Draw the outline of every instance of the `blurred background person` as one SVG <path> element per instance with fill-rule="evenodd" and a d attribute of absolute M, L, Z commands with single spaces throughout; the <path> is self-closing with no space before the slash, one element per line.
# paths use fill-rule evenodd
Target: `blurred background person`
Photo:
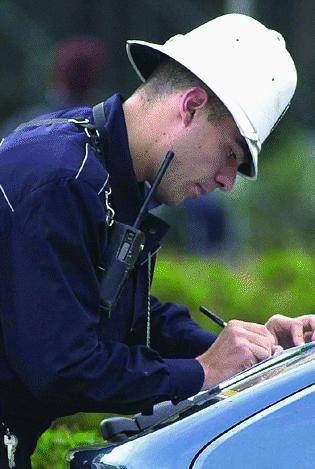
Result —
<path fill-rule="evenodd" d="M 51 65 L 51 84 L 47 89 L 40 103 L 23 107 L 1 125 L 0 130 L 0 135 L 5 136 L 12 131 L 20 124 L 40 115 L 47 114 L 54 111 L 69 108 L 92 105 L 104 97 L 104 91 L 106 97 L 106 86 L 104 86 L 106 75 L 106 69 L 109 65 L 109 57 L 103 40 L 97 37 L 90 35 L 83 35 L 70 38 L 57 43 L 53 52 L 53 57 Z M 109 89 L 107 94 L 110 95 Z"/>
<path fill-rule="evenodd" d="M 106 73 L 106 68 L 109 64 L 108 53 L 102 40 L 96 37 L 86 35 L 72 38 L 57 44 L 53 62 L 52 77 L 52 85 L 49 96 L 53 106 L 61 109 L 85 105 L 93 105 L 101 96 L 104 91 L 100 92 L 100 86 L 105 83 Z"/>

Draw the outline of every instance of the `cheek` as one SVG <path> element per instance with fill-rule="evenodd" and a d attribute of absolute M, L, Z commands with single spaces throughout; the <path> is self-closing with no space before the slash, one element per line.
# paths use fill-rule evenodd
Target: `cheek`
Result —
<path fill-rule="evenodd" d="M 187 167 L 187 163 L 185 164 L 180 158 L 175 162 L 176 154 L 174 158 L 156 191 L 156 196 L 159 201 L 168 205 L 178 205 L 187 195 L 187 190 L 188 192 L 191 185 L 191 181 L 195 179 L 194 178 L 193 168 Z"/>
<path fill-rule="evenodd" d="M 192 166 L 191 168 L 192 174 L 200 175 L 200 176 L 209 178 L 213 176 L 213 174 L 217 171 L 220 166 L 220 157 L 215 153 L 211 153 L 208 149 L 201 151 L 197 154 L 192 162 Z"/>
<path fill-rule="evenodd" d="M 214 157 L 212 161 L 213 161 L 213 168 L 216 170 L 220 170 L 224 167 L 225 163 L 225 155 L 220 152 L 218 152 Z"/>

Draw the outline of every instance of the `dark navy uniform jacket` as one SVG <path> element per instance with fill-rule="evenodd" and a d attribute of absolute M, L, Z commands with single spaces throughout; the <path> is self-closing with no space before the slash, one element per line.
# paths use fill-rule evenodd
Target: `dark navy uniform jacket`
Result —
<path fill-rule="evenodd" d="M 147 236 L 145 249 L 110 319 L 100 309 L 99 286 L 109 231 L 105 221 L 106 213 L 104 192 L 107 182 L 112 188 L 111 202 L 120 222 L 133 224 L 143 198 L 143 187 L 136 181 L 129 150 L 121 96 L 115 95 L 104 104 L 107 118 L 106 129 L 109 142 L 105 170 L 83 129 L 71 123 L 57 123 L 39 126 L 32 125 L 8 136 L 0 145 L 0 316 L 1 320 L 0 353 L 0 399 L 3 412 L 7 415 L 18 415 L 34 421 L 41 421 L 80 411 L 118 412 L 129 413 L 144 409 L 159 401 L 185 398 L 200 391 L 204 377 L 200 364 L 193 358 L 205 351 L 215 339 L 215 335 L 201 329 L 190 317 L 186 307 L 151 299 L 151 345 L 146 347 L 146 323 L 148 296 L 147 254 L 156 250 L 165 231 L 164 223 L 153 218 L 144 223 Z M 49 117 L 86 117 L 93 121 L 90 107 L 57 112 Z"/>

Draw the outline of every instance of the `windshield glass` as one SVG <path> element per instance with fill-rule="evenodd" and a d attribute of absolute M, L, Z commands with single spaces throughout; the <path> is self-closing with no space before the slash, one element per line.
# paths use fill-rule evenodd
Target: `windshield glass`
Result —
<path fill-rule="evenodd" d="M 315 360 L 315 341 L 307 344 L 286 350 L 281 354 L 275 357 L 271 357 L 223 382 L 207 391 L 202 392 L 180 403 L 178 407 L 170 405 L 168 414 L 164 418 L 157 421 L 151 426 L 150 430 L 160 428 L 173 422 L 184 418 L 201 409 L 212 405 L 244 390 L 252 387 L 259 383 L 272 379 L 274 377 L 287 372 L 304 364 Z"/>

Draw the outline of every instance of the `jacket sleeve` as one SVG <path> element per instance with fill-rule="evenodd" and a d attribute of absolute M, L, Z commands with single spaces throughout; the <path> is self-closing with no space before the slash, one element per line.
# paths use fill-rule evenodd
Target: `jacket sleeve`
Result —
<path fill-rule="evenodd" d="M 216 339 L 217 335 L 203 329 L 191 318 L 187 307 L 173 303 L 162 303 L 155 297 L 151 295 L 151 323 L 152 347 L 161 353 L 163 357 L 172 357 L 191 358 L 196 357 L 206 351 L 213 343 Z"/>
<path fill-rule="evenodd" d="M 163 359 L 156 351 L 140 345 L 128 346 L 123 343 L 102 340 L 100 332 L 99 297 L 99 284 L 96 270 L 105 241 L 104 206 L 97 193 L 87 182 L 67 178 L 53 182 L 47 183 L 31 193 L 16 207 L 13 216 L 11 242 L 11 273 L 10 312 L 3 317 L 3 327 L 6 350 L 11 366 L 22 381 L 39 400 L 71 406 L 76 411 L 92 411 L 135 412 L 160 401 L 171 399 L 181 399 L 200 392 L 204 377 L 202 368 L 195 359 Z"/>

